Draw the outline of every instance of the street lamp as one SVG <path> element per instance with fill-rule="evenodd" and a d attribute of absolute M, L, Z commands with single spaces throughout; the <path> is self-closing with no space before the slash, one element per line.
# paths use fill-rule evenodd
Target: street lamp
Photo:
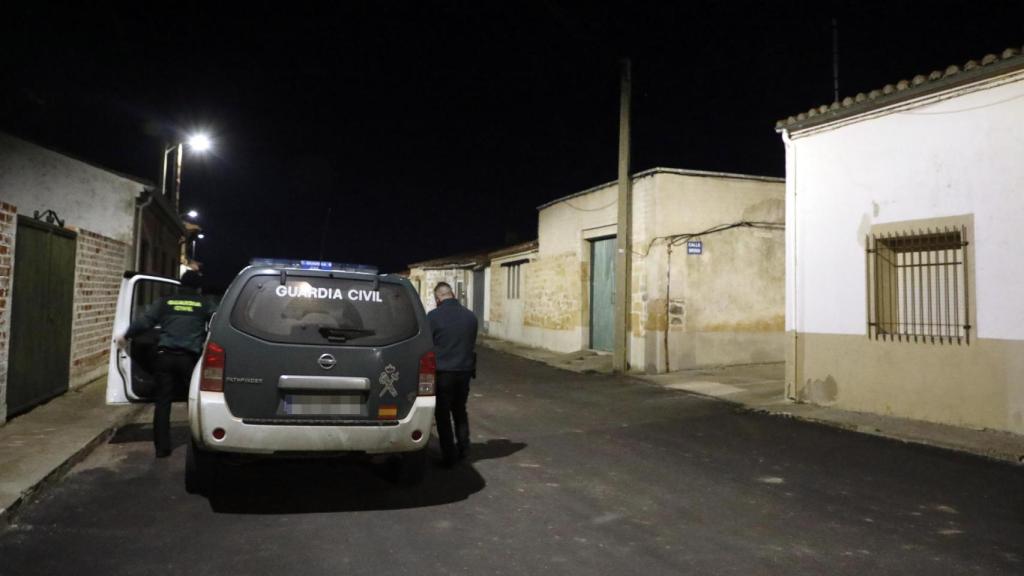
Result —
<path fill-rule="evenodd" d="M 191 219 L 196 219 L 199 215 L 198 211 L 192 209 L 183 214 L 183 216 L 186 216 Z"/>
<path fill-rule="evenodd" d="M 192 242 L 192 260 L 194 261 L 196 260 L 197 250 L 198 245 L 197 244 L 197 240 L 201 240 L 205 238 L 205 234 L 199 232 L 194 238 Z"/>
<path fill-rule="evenodd" d="M 210 138 L 205 133 L 199 133 L 189 137 L 189 146 L 194 150 L 198 152 L 204 152 L 210 149 L 212 145 Z"/>
<path fill-rule="evenodd" d="M 168 155 L 173 152 L 175 153 L 174 169 L 174 177 L 173 202 L 176 208 L 178 206 L 180 197 L 180 189 L 183 154 L 184 143 L 180 142 L 179 143 L 166 147 L 163 156 L 163 170 L 161 176 L 161 194 L 167 197 L 167 179 Z M 212 142 L 208 135 L 204 133 L 197 133 L 190 136 L 187 140 L 189 147 L 196 152 L 201 153 L 208 151 L 212 148 Z"/>

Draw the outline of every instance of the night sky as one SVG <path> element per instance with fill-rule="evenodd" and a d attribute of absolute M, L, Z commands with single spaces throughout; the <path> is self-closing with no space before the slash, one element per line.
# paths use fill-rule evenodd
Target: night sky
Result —
<path fill-rule="evenodd" d="M 375 264 L 388 271 L 419 260 L 529 240 L 536 237 L 536 205 L 616 178 L 619 57 L 631 56 L 634 70 L 633 170 L 659 166 L 784 176 L 783 147 L 773 125 L 777 119 L 832 101 L 832 17 L 839 20 L 840 90 L 842 97 L 1024 43 L 1024 2 L 981 2 L 647 3 L 481 2 L 336 2 L 308 8 L 299 2 L 136 2 L 104 7 L 58 7 L 36 2 L 5 6 L 0 43 L 0 129 L 122 171 L 158 181 L 163 143 L 200 128 L 216 140 L 213 155 L 185 157 L 181 209 L 196 208 L 207 234 L 198 252 L 214 285 L 223 287 L 251 257 L 318 258 L 325 226 L 324 259 Z"/>

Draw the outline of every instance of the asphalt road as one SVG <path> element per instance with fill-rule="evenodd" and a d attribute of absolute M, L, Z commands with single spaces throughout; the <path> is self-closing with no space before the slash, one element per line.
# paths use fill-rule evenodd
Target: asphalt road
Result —
<path fill-rule="evenodd" d="M 566 372 L 483 349 L 470 403 L 474 444 L 471 462 L 453 470 L 432 468 L 423 486 L 410 490 L 389 483 L 376 466 L 345 461 L 259 462 L 231 467 L 220 490 L 210 498 L 185 494 L 183 486 L 185 428 L 175 429 L 179 446 L 170 459 L 154 461 L 147 427 L 122 430 L 21 513 L 0 534 L 0 575 L 234 574 L 624 574 L 1024 574 L 1024 468 L 776 417 L 738 411 L 730 405 L 626 379 Z"/>

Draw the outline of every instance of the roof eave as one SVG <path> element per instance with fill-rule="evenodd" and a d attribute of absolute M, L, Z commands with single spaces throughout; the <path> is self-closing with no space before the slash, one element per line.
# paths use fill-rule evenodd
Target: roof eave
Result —
<path fill-rule="evenodd" d="M 636 181 L 645 177 L 657 174 L 669 174 L 698 177 L 712 177 L 773 182 L 779 183 L 784 182 L 784 178 L 768 176 L 723 172 L 661 167 L 654 167 L 633 174 L 632 180 Z M 547 202 L 537 207 L 538 211 L 545 209 L 559 203 L 607 188 L 616 184 L 617 180 L 594 186 Z"/>
<path fill-rule="evenodd" d="M 873 97 L 860 92 L 851 104 L 845 105 L 834 103 L 824 112 L 813 109 L 807 112 L 778 121 L 775 127 L 777 132 L 787 131 L 792 134 L 863 115 L 908 101 L 931 96 L 1014 73 L 1024 68 L 1024 57 L 1010 57 L 967 70 L 961 70 L 933 80 L 928 80 L 916 86 L 911 86 L 894 92 Z"/>

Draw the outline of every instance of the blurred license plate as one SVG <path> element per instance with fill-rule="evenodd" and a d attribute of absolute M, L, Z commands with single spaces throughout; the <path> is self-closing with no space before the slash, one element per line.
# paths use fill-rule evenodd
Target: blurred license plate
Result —
<path fill-rule="evenodd" d="M 290 415 L 361 415 L 362 405 L 361 397 L 356 395 L 293 395 L 289 394 L 284 397 L 282 405 L 282 413 Z"/>

